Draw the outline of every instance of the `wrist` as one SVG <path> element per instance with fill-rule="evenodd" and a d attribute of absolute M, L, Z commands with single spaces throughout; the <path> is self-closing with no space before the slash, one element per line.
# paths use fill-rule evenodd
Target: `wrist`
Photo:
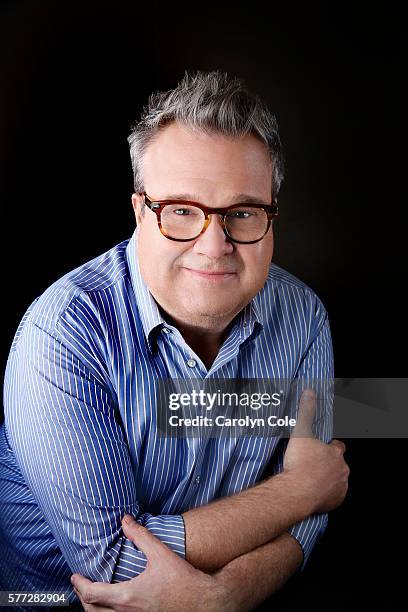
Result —
<path fill-rule="evenodd" d="M 281 485 L 283 489 L 287 492 L 288 497 L 291 501 L 290 505 L 295 513 L 294 520 L 296 522 L 300 521 L 314 513 L 316 510 L 316 493 L 313 488 L 313 482 L 303 474 L 290 470 L 283 470 L 282 472 L 272 477 L 268 481 L 271 489 L 274 489 L 277 484 Z"/>
<path fill-rule="evenodd" d="M 228 566 L 226 566 L 211 577 L 214 579 L 214 587 L 213 591 L 214 595 L 214 610 L 226 612 L 244 612 L 245 608 L 243 599 L 242 598 L 242 592 L 236 579 Z"/>

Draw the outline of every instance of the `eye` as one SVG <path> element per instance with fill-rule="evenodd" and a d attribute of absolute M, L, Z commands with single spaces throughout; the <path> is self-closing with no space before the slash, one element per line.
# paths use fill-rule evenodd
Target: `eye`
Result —
<path fill-rule="evenodd" d="M 235 211 L 227 215 L 234 218 L 243 219 L 247 218 L 253 214 L 252 212 L 246 211 Z"/>
<path fill-rule="evenodd" d="M 194 216 L 201 215 L 201 211 L 198 209 L 191 207 L 184 207 L 182 208 L 178 207 L 176 208 L 172 208 L 168 211 L 172 214 L 176 214 L 178 216 Z"/>

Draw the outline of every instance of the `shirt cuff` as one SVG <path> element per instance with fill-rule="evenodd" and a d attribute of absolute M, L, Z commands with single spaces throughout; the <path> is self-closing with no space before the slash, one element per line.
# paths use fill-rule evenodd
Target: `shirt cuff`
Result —
<path fill-rule="evenodd" d="M 161 515 L 153 516 L 147 513 L 141 515 L 137 519 L 140 524 L 144 526 L 170 548 L 184 559 L 186 555 L 185 528 L 183 517 L 180 515 Z"/>
<path fill-rule="evenodd" d="M 178 555 L 184 558 L 186 549 L 185 542 L 185 532 L 184 521 L 181 515 L 160 515 L 154 516 L 148 512 L 137 516 L 137 522 L 146 528 Z M 133 578 L 143 572 L 146 567 L 147 559 L 144 553 L 130 540 L 123 538 L 119 559 L 113 573 L 112 582 L 116 583 Z"/>
<path fill-rule="evenodd" d="M 328 523 L 328 514 L 315 514 L 297 523 L 287 530 L 299 543 L 303 552 L 303 562 L 298 571 L 303 572 L 308 561 L 310 555 L 315 545 L 325 531 Z"/>

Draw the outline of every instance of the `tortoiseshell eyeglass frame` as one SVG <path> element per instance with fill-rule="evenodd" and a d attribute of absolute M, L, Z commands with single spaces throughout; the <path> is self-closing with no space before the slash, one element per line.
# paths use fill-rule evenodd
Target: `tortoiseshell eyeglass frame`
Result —
<path fill-rule="evenodd" d="M 278 208 L 276 200 L 270 204 L 266 204 L 238 203 L 225 208 L 215 208 L 209 207 L 197 202 L 185 200 L 157 200 L 149 197 L 145 191 L 139 194 L 143 196 L 145 205 L 156 214 L 159 228 L 161 233 L 167 238 L 174 241 L 185 242 L 197 239 L 200 235 L 204 233 L 210 222 L 209 214 L 220 214 L 223 230 L 228 239 L 234 242 L 244 244 L 252 244 L 261 241 L 267 233 L 270 227 L 273 218 L 278 216 Z M 205 216 L 203 228 L 199 234 L 191 238 L 185 239 L 174 238 L 166 234 L 162 226 L 161 219 L 161 214 L 166 205 L 175 205 L 173 204 L 194 206 L 202 210 Z M 242 206 L 251 207 L 258 209 L 262 209 L 266 211 L 268 222 L 267 227 L 263 235 L 258 239 L 250 241 L 242 241 L 232 238 L 228 233 L 225 223 L 225 218 L 231 210 L 242 207 Z"/>

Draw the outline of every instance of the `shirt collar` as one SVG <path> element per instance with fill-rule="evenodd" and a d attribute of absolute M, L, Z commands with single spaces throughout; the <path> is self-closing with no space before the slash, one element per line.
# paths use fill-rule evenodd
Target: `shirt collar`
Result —
<path fill-rule="evenodd" d="M 259 306 L 257 302 L 258 294 L 244 308 L 237 316 L 237 322 L 240 333 L 240 343 L 246 341 L 248 342 L 253 340 L 260 334 L 263 329 L 263 323 Z"/>
<path fill-rule="evenodd" d="M 135 294 L 141 320 L 145 336 L 147 340 L 150 351 L 153 352 L 156 347 L 156 340 L 158 331 L 167 323 L 160 313 L 157 303 L 150 292 L 141 275 L 137 254 L 137 231 L 136 228 L 126 248 L 126 257 L 130 273 L 131 280 Z M 263 330 L 263 323 L 261 315 L 261 310 L 258 303 L 258 293 L 236 316 L 237 324 L 240 331 L 241 341 L 255 338 Z"/>
<path fill-rule="evenodd" d="M 150 292 L 141 275 L 137 254 L 137 235 L 135 230 L 126 248 L 126 256 L 132 283 L 135 294 L 144 333 L 151 351 L 155 350 L 155 337 L 159 329 L 166 323 L 159 310 L 157 303 Z"/>

